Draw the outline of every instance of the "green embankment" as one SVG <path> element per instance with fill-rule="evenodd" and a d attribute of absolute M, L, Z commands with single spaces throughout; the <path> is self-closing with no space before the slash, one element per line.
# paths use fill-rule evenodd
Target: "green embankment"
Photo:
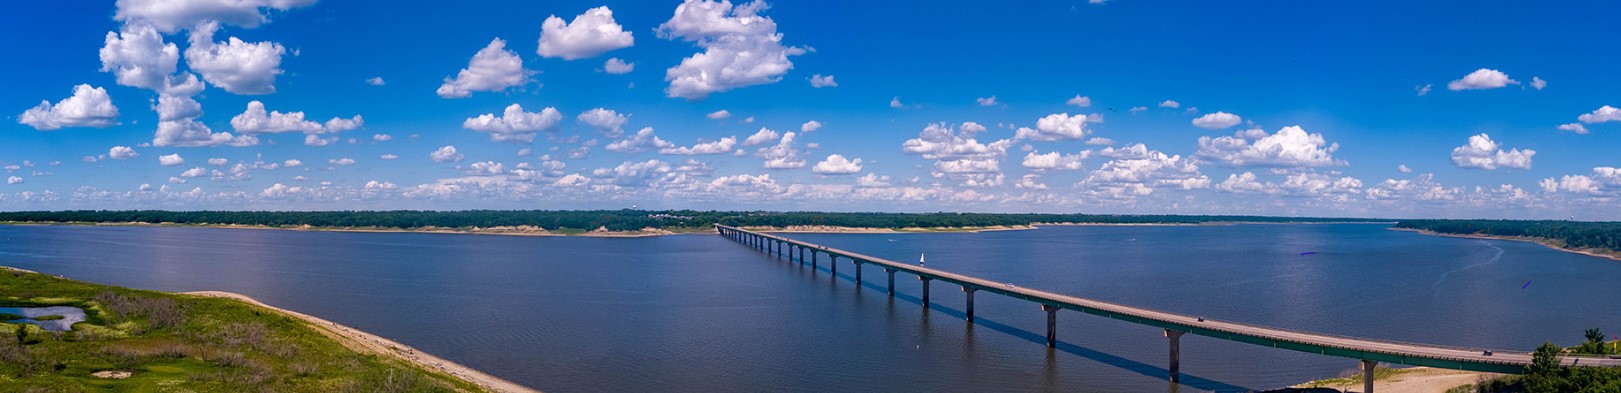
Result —
<path fill-rule="evenodd" d="M 222 392 L 475 392 L 484 390 L 464 381 L 393 358 L 355 352 L 319 332 L 301 320 L 235 300 L 160 293 L 80 282 L 34 273 L 0 270 L 0 307 L 72 306 L 86 309 L 87 321 L 75 324 L 70 332 L 49 332 L 31 324 L 0 323 L 0 392 L 73 392 L 86 391 L 154 392 L 163 391 Z M 127 371 L 133 374 L 125 379 L 103 379 L 91 375 L 99 371 Z"/>

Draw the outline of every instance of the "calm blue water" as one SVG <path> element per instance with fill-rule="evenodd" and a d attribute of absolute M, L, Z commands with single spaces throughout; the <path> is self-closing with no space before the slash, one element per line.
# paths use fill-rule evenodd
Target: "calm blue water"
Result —
<path fill-rule="evenodd" d="M 86 317 L 84 310 L 76 307 L 62 306 L 53 306 L 49 307 L 0 307 L 0 313 L 18 315 L 25 318 L 4 322 L 15 323 L 27 323 L 36 325 L 47 331 L 69 331 L 74 323 L 85 321 Z M 60 314 L 64 318 L 40 321 L 33 318 Z"/>
<path fill-rule="evenodd" d="M 83 280 L 166 291 L 226 290 L 359 328 L 544 391 L 1140 391 L 1165 389 L 1166 343 L 1159 330 L 1077 313 L 1059 313 L 1059 350 L 1043 347 L 1044 314 L 1033 304 L 982 294 L 976 298 L 978 325 L 961 320 L 962 292 L 948 285 L 934 285 L 932 312 L 924 312 L 917 303 L 918 281 L 902 275 L 894 301 L 883 295 L 881 269 L 869 269 L 863 289 L 851 283 L 852 265 L 842 265 L 837 278 L 770 258 L 715 235 L 694 235 L 620 239 L 385 233 L 348 233 L 148 227 L 0 226 L 0 263 Z M 1050 227 L 1029 231 L 929 234 L 792 234 L 788 236 L 906 262 L 927 251 L 929 266 L 1074 295 L 1213 318 L 1354 336 L 1477 347 L 1529 349 L 1546 340 L 1576 344 L 1585 328 L 1621 329 L 1621 262 L 1550 250 L 1535 244 L 1428 236 L 1371 225 L 1237 225 L 1160 227 Z M 1182 338 L 1184 391 L 1265 389 L 1335 375 L 1355 367 L 1352 360 L 1252 346 L 1191 335 Z"/>

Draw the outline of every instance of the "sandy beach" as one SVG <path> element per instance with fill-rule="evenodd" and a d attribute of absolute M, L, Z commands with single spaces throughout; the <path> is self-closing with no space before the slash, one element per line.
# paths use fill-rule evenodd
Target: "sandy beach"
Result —
<path fill-rule="evenodd" d="M 1394 392 L 1399 393 L 1442 393 L 1459 386 L 1469 385 L 1503 376 L 1499 374 L 1424 367 L 1403 368 L 1397 375 L 1375 379 L 1374 391 L 1382 393 Z M 1290 387 L 1296 389 L 1321 389 L 1326 388 L 1349 392 L 1360 391 L 1363 386 L 1361 381 L 1348 378 L 1340 378 L 1326 380 L 1314 381 Z"/>
<path fill-rule="evenodd" d="M 392 357 L 419 365 L 427 369 L 436 370 L 496 392 L 529 393 L 538 393 L 538 390 L 528 388 L 456 363 L 443 359 L 391 340 L 316 317 L 267 305 L 247 296 L 230 292 L 214 291 L 183 292 L 183 294 L 207 297 L 228 298 L 241 301 L 298 318 L 308 323 L 318 331 L 332 338 L 347 347 L 358 352 Z"/>

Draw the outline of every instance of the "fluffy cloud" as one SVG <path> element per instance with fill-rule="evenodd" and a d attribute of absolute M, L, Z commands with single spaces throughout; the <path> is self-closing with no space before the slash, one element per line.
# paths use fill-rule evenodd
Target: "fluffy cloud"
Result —
<path fill-rule="evenodd" d="M 121 85 L 156 90 L 162 90 L 168 77 L 176 71 L 180 52 L 175 44 L 164 42 L 161 34 L 149 24 L 125 25 L 120 32 L 108 32 L 105 37 L 104 45 L 98 53 L 102 64 L 101 71 L 114 73 L 117 83 Z"/>
<path fill-rule="evenodd" d="M 1079 185 L 1088 188 L 1088 194 L 1096 197 L 1112 199 L 1128 199 L 1151 194 L 1157 187 L 1166 186 L 1187 190 L 1210 188 L 1211 180 L 1200 172 L 1199 166 L 1190 159 L 1177 155 L 1168 155 L 1156 150 L 1150 150 L 1140 143 L 1120 149 L 1105 149 L 1105 156 L 1117 157 L 1095 170 Z"/>
<path fill-rule="evenodd" d="M 1462 191 L 1455 187 L 1447 187 L 1435 181 L 1433 174 L 1422 174 L 1411 180 L 1402 180 L 1388 179 L 1365 190 L 1365 198 L 1371 200 L 1403 200 L 1426 201 L 1439 201 L 1454 200 Z"/>
<path fill-rule="evenodd" d="M 116 5 L 114 19 L 133 25 L 140 24 L 153 26 L 165 33 L 172 33 L 182 29 L 191 28 L 202 22 L 216 21 L 231 25 L 253 28 L 269 21 L 263 9 L 270 9 L 282 11 L 313 4 L 318 0 L 185 0 L 181 1 L 163 0 L 119 0 Z"/>
<path fill-rule="evenodd" d="M 1538 183 L 1545 192 L 1561 192 L 1581 194 L 1597 194 L 1621 190 L 1621 168 L 1609 167 L 1594 167 L 1589 175 L 1566 175 L 1559 178 L 1547 178 Z"/>
<path fill-rule="evenodd" d="M 386 83 L 384 79 L 380 77 L 375 77 L 366 79 L 366 83 L 373 86 L 384 86 Z"/>
<path fill-rule="evenodd" d="M 459 71 L 455 78 L 447 77 L 435 93 L 444 98 L 465 98 L 477 91 L 501 91 L 511 87 L 527 84 L 532 72 L 523 68 L 522 60 L 516 53 L 504 49 L 505 41 L 495 37 L 487 46 L 476 53 L 470 61 L 469 66 Z"/>
<path fill-rule="evenodd" d="M 480 132 L 489 132 L 491 141 L 504 142 L 518 142 L 527 143 L 532 142 L 537 131 L 554 131 L 562 119 L 561 113 L 555 107 L 548 107 L 538 112 L 525 112 L 520 104 L 512 104 L 505 108 L 501 116 L 493 114 L 483 114 L 476 117 L 466 119 L 463 124 L 463 128 Z"/>
<path fill-rule="evenodd" d="M 1097 137 L 1093 137 L 1083 142 L 1088 145 L 1092 145 L 1111 146 L 1115 144 L 1115 141 L 1109 138 Z"/>
<path fill-rule="evenodd" d="M 1029 139 L 1041 141 L 1054 141 L 1068 139 L 1079 139 L 1084 137 L 1091 131 L 1086 128 L 1086 122 L 1098 122 L 1101 118 L 1080 114 L 1072 116 L 1067 113 L 1049 114 L 1037 120 L 1035 129 L 1022 127 L 1017 130 L 1015 137 L 1019 139 Z"/>
<path fill-rule="evenodd" d="M 764 160 L 763 167 L 767 169 L 795 169 L 803 167 L 806 163 L 802 157 L 799 150 L 792 145 L 798 133 L 786 131 L 775 146 L 757 149 L 755 156 Z"/>
<path fill-rule="evenodd" d="M 461 161 L 464 157 L 464 155 L 458 153 L 456 148 L 452 145 L 446 145 L 430 153 L 430 158 L 435 162 L 454 162 Z"/>
<path fill-rule="evenodd" d="M 329 164 L 333 165 L 342 166 L 351 165 L 357 162 L 350 158 L 346 158 L 333 159 L 329 159 Z"/>
<path fill-rule="evenodd" d="M 770 18 L 758 15 L 768 7 L 764 2 L 756 1 L 734 7 L 729 1 L 687 0 L 677 7 L 672 17 L 656 29 L 661 38 L 686 40 L 706 50 L 686 58 L 678 65 L 667 70 L 666 81 L 671 83 L 665 91 L 668 96 L 696 100 L 703 99 L 710 94 L 747 86 L 775 83 L 794 66 L 788 57 L 805 53 L 804 48 L 782 46 L 782 34 L 778 33 L 776 23 Z"/>
<path fill-rule="evenodd" d="M 101 128 L 120 124 L 117 120 L 119 113 L 118 109 L 111 101 L 105 89 L 84 84 L 74 86 L 73 95 L 54 104 L 43 100 L 39 105 L 24 112 L 18 117 L 18 123 L 28 125 L 38 130 L 53 130 L 65 127 L 92 127 Z"/>
<path fill-rule="evenodd" d="M 1469 138 L 1468 143 L 1453 150 L 1451 157 L 1455 165 L 1461 168 L 1493 170 L 1499 168 L 1522 169 L 1530 169 L 1532 164 L 1532 157 L 1537 152 L 1529 149 L 1524 150 L 1514 149 L 1507 151 L 1499 149 L 1499 145 L 1490 139 L 1489 135 L 1483 133 Z"/>
<path fill-rule="evenodd" d="M 710 113 L 706 115 L 707 118 L 713 120 L 719 120 L 728 118 L 732 116 L 732 115 L 728 110 L 722 109 Z"/>
<path fill-rule="evenodd" d="M 204 124 L 190 119 L 171 121 L 160 121 L 152 143 L 155 146 L 205 147 L 225 145 L 236 146 L 248 146 L 257 145 L 259 141 L 254 135 L 248 135 L 236 136 L 228 132 L 214 132 Z"/>
<path fill-rule="evenodd" d="M 596 108 L 583 112 L 577 116 L 577 121 L 595 128 L 604 135 L 611 138 L 617 138 L 623 134 L 623 127 L 628 121 L 628 115 L 621 114 L 617 112 L 603 108 Z"/>
<path fill-rule="evenodd" d="M 976 104 L 980 106 L 994 106 L 999 105 L 998 99 L 994 96 L 976 98 Z"/>
<path fill-rule="evenodd" d="M 131 148 L 126 146 L 115 146 L 110 148 L 108 154 L 108 158 L 119 160 L 131 159 L 139 156 L 139 154 Z"/>
<path fill-rule="evenodd" d="M 715 141 L 702 141 L 690 147 L 675 146 L 662 148 L 658 151 L 662 154 L 677 155 L 693 155 L 722 154 L 731 152 L 733 148 L 737 145 L 737 139 L 734 137 L 726 137 Z"/>
<path fill-rule="evenodd" d="M 159 156 L 158 158 L 160 165 L 165 166 L 174 166 L 183 165 L 186 161 L 178 154 L 170 154 L 168 155 Z"/>
<path fill-rule="evenodd" d="M 1234 126 L 1242 122 L 1242 119 L 1238 116 L 1230 113 L 1218 112 L 1207 114 L 1191 121 L 1193 125 L 1201 128 L 1210 129 L 1222 129 Z"/>
<path fill-rule="evenodd" d="M 1180 108 L 1181 104 L 1179 102 L 1172 100 L 1166 100 L 1158 104 L 1159 107 L 1164 108 L 1171 108 L 1173 109 Z"/>
<path fill-rule="evenodd" d="M 1077 95 L 1076 96 L 1066 101 L 1066 104 L 1071 106 L 1082 107 L 1082 108 L 1091 106 L 1092 103 L 1090 97 Z"/>
<path fill-rule="evenodd" d="M 1590 133 L 1583 124 L 1579 123 L 1569 123 L 1567 124 L 1558 125 L 1557 129 L 1563 131 L 1568 131 L 1584 135 Z"/>
<path fill-rule="evenodd" d="M 293 168 L 303 166 L 303 162 L 301 160 L 293 159 L 288 159 L 283 162 L 283 166 L 287 168 Z"/>
<path fill-rule="evenodd" d="M 1309 134 L 1299 126 L 1289 126 L 1281 129 L 1274 134 L 1240 132 L 1232 136 L 1225 136 L 1217 138 L 1200 137 L 1198 141 L 1199 148 L 1195 156 L 1226 165 L 1238 167 L 1252 166 L 1305 167 L 1339 165 L 1345 162 L 1333 158 L 1332 154 L 1340 147 L 1337 143 L 1328 144 L 1321 134 Z"/>
<path fill-rule="evenodd" d="M 1590 124 L 1616 121 L 1621 122 L 1621 109 L 1606 105 L 1590 113 L 1579 115 L 1578 120 L 1584 123 Z"/>
<path fill-rule="evenodd" d="M 228 160 L 224 158 L 211 158 L 207 160 L 209 165 L 218 166 L 223 166 L 227 164 Z"/>
<path fill-rule="evenodd" d="M 233 36 L 225 42 L 214 42 L 213 37 L 218 28 L 218 23 L 208 22 L 199 26 L 191 32 L 190 45 L 184 53 L 188 66 L 202 75 L 203 79 L 234 94 L 249 95 L 269 94 L 275 92 L 274 79 L 283 72 L 279 67 L 285 48 L 274 42 L 247 43 Z"/>
<path fill-rule="evenodd" d="M 660 149 L 675 148 L 674 144 L 659 138 L 654 134 L 653 128 L 649 127 L 645 127 L 629 138 L 619 140 L 611 143 L 604 148 L 609 151 L 628 153 L 632 153 L 645 151 L 651 149 Z"/>
<path fill-rule="evenodd" d="M 632 33 L 626 31 L 614 20 L 612 10 L 605 6 L 599 6 L 575 17 L 571 23 L 565 23 L 562 18 L 552 15 L 543 22 L 542 33 L 538 42 L 537 54 L 544 57 L 571 60 L 594 57 L 610 51 L 632 46 L 634 42 Z"/>
<path fill-rule="evenodd" d="M 154 110 L 158 113 L 160 121 L 173 121 L 196 118 L 203 114 L 201 104 L 189 95 L 161 94 L 158 99 Z M 196 77 L 186 73 L 186 76 L 194 80 Z M 201 86 L 201 81 L 196 83 Z"/>
<path fill-rule="evenodd" d="M 1460 79 L 1449 82 L 1447 86 L 1449 90 L 1455 91 L 1468 90 L 1476 90 L 1500 88 L 1510 84 L 1519 84 L 1517 80 L 1510 79 L 1508 75 L 1500 71 L 1491 69 L 1481 68 L 1467 75 Z"/>
<path fill-rule="evenodd" d="M 6 184 L 10 185 L 15 184 L 19 184 L 24 183 L 24 179 L 20 177 L 16 176 L 9 176 L 6 181 Z"/>
<path fill-rule="evenodd" d="M 835 80 L 833 75 L 814 74 L 810 79 L 810 83 L 814 88 L 831 87 L 836 87 L 839 85 Z"/>
<path fill-rule="evenodd" d="M 1547 82 L 1539 77 L 1533 76 L 1532 82 L 1528 85 L 1537 90 L 1541 90 L 1547 86 Z"/>
<path fill-rule="evenodd" d="M 1084 151 L 1078 154 L 1074 154 L 1066 155 L 1059 152 L 1052 152 L 1041 154 L 1034 152 L 1030 152 L 1024 157 L 1021 165 L 1026 168 L 1039 171 L 1050 170 L 1078 170 L 1082 168 L 1082 161 L 1091 155 L 1092 151 Z"/>
<path fill-rule="evenodd" d="M 815 120 L 804 122 L 801 127 L 801 132 L 812 132 L 820 129 L 824 124 Z"/>
<path fill-rule="evenodd" d="M 292 112 L 284 113 L 277 111 L 267 111 L 262 102 L 255 100 L 249 102 L 245 111 L 231 119 L 231 125 L 235 131 L 245 134 L 291 132 L 301 132 L 309 134 L 334 133 L 358 128 L 364 124 L 363 119 L 358 115 L 348 119 L 338 118 L 332 118 L 324 124 L 306 120 L 304 112 Z"/>
<path fill-rule="evenodd" d="M 859 173 L 862 168 L 862 159 L 858 158 L 851 160 L 839 154 L 831 154 L 827 158 L 813 166 L 812 171 L 819 174 L 841 175 Z"/>
<path fill-rule="evenodd" d="M 776 141 L 781 136 L 777 131 L 762 127 L 762 128 L 744 140 L 743 145 L 746 146 L 751 146 L 769 143 Z"/>
<path fill-rule="evenodd" d="M 603 64 L 603 71 L 609 74 L 620 75 L 629 73 L 634 70 L 635 64 L 626 62 L 618 58 L 610 58 Z"/>

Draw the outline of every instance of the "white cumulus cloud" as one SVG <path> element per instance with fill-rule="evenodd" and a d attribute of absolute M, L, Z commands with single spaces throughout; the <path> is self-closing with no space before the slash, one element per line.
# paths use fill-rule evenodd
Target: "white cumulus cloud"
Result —
<path fill-rule="evenodd" d="M 1066 104 L 1077 107 L 1082 107 L 1082 108 L 1091 106 L 1092 102 L 1089 97 L 1085 96 L 1076 95 L 1076 96 L 1066 101 Z"/>
<path fill-rule="evenodd" d="M 1084 114 L 1070 115 L 1066 113 L 1059 113 L 1045 116 L 1037 120 L 1035 129 L 1021 127 L 1016 132 L 1016 138 L 1043 141 L 1071 140 L 1084 138 L 1091 131 L 1086 128 L 1086 122 L 1097 122 L 1092 117 Z"/>
<path fill-rule="evenodd" d="M 224 42 L 214 42 L 213 37 L 218 28 L 218 23 L 208 22 L 191 31 L 190 46 L 184 51 L 188 67 L 202 75 L 204 80 L 229 92 L 242 95 L 257 95 L 275 93 L 275 78 L 284 72 L 279 68 L 285 48 L 279 44 L 272 42 L 247 43 L 235 37 L 230 37 Z"/>
<path fill-rule="evenodd" d="M 314 121 L 306 120 L 303 112 L 291 112 L 267 111 L 262 102 L 255 100 L 249 102 L 245 111 L 231 119 L 231 123 L 234 130 L 244 134 L 265 133 L 298 132 L 310 134 L 332 133 L 350 130 L 363 126 L 364 122 L 361 116 L 357 115 L 347 119 L 334 117 L 323 124 Z"/>
<path fill-rule="evenodd" d="M 819 174 L 841 175 L 859 173 L 862 168 L 862 159 L 858 158 L 848 159 L 842 155 L 838 154 L 831 154 L 822 161 L 813 166 L 812 171 Z"/>
<path fill-rule="evenodd" d="M 112 159 L 119 160 L 131 159 L 139 156 L 139 154 L 131 148 L 126 146 L 116 146 L 109 148 L 108 157 Z"/>
<path fill-rule="evenodd" d="M 813 88 L 831 87 L 837 87 L 838 85 L 833 75 L 814 74 L 809 80 Z"/>
<path fill-rule="evenodd" d="M 628 121 L 628 115 L 621 114 L 615 111 L 603 108 L 596 108 L 586 111 L 577 116 L 577 121 L 595 128 L 604 135 L 611 138 L 617 138 L 623 134 L 623 127 Z"/>
<path fill-rule="evenodd" d="M 1345 163 L 1331 156 L 1340 146 L 1336 143 L 1328 143 L 1322 135 L 1308 133 L 1299 126 L 1289 126 L 1281 129 L 1274 134 L 1252 139 L 1247 132 L 1240 132 L 1232 136 L 1225 136 L 1216 138 L 1200 137 L 1198 141 L 1199 148 L 1195 156 L 1226 165 L 1238 167 L 1252 166 L 1303 167 L 1330 166 Z"/>
<path fill-rule="evenodd" d="M 1605 105 L 1600 108 L 1590 113 L 1579 115 L 1578 120 L 1584 123 L 1590 124 L 1616 121 L 1621 122 L 1621 109 L 1616 108 L 1608 105 Z"/>
<path fill-rule="evenodd" d="M 1193 120 L 1192 124 L 1198 127 L 1208 129 L 1222 129 L 1234 126 L 1242 122 L 1242 119 L 1238 116 L 1230 113 L 1217 111 L 1219 112 L 1207 114 Z"/>
<path fill-rule="evenodd" d="M 1522 169 L 1530 169 L 1532 164 L 1532 157 L 1537 153 L 1533 150 L 1528 149 L 1522 150 L 1518 149 L 1502 150 L 1496 142 L 1490 139 L 1489 135 L 1483 133 L 1470 137 L 1467 144 L 1454 149 L 1451 155 L 1453 163 L 1460 168 L 1493 170 L 1499 168 Z"/>
<path fill-rule="evenodd" d="M 174 166 L 183 165 L 186 161 L 178 154 L 170 154 L 168 155 L 163 155 L 158 157 L 160 165 L 165 166 Z"/>
<path fill-rule="evenodd" d="M 491 141 L 504 142 L 520 142 L 527 143 L 532 142 L 537 131 L 554 131 L 564 116 L 554 107 L 547 107 L 538 112 L 525 112 L 520 104 L 512 104 L 505 108 L 503 113 L 499 116 L 489 113 L 466 119 L 463 124 L 463 128 L 474 131 L 489 133 Z"/>
<path fill-rule="evenodd" d="M 553 15 L 545 19 L 542 26 L 542 33 L 538 42 L 537 54 L 544 57 L 571 60 L 594 57 L 610 51 L 632 46 L 634 42 L 632 33 L 624 30 L 613 18 L 613 11 L 605 5 L 588 10 L 584 13 L 576 16 L 570 23 L 565 23 L 563 19 Z"/>
<path fill-rule="evenodd" d="M 468 67 L 460 70 L 455 77 L 447 77 L 435 93 L 444 98 L 465 98 L 478 91 L 501 91 L 511 87 L 527 84 L 532 72 L 523 68 L 522 60 L 516 53 L 504 49 L 506 42 L 499 38 L 495 38 L 487 46 L 476 53 L 470 61 Z"/>
<path fill-rule="evenodd" d="M 672 17 L 656 29 L 661 38 L 686 40 L 705 50 L 684 59 L 679 65 L 667 69 L 666 79 L 670 84 L 665 91 L 668 96 L 696 100 L 702 99 L 713 93 L 744 87 L 777 82 L 794 66 L 788 57 L 806 53 L 804 48 L 784 46 L 775 21 L 758 14 L 767 8 L 766 3 L 758 1 L 733 6 L 730 1 L 687 0 L 677 7 Z"/>
<path fill-rule="evenodd" d="M 435 162 L 454 162 L 461 161 L 464 157 L 464 155 L 458 153 L 456 147 L 452 145 L 446 145 L 430 153 L 430 158 Z"/>
<path fill-rule="evenodd" d="M 1500 88 L 1510 84 L 1519 84 L 1519 82 L 1510 78 L 1508 75 L 1500 71 L 1492 69 L 1481 68 L 1467 75 L 1460 79 L 1449 82 L 1447 86 L 1449 90 L 1455 91 L 1468 90 L 1476 90 Z"/>
<path fill-rule="evenodd" d="M 629 73 L 633 71 L 636 64 L 627 62 L 618 58 L 610 58 L 604 62 L 603 71 L 609 74 L 619 75 Z"/>
<path fill-rule="evenodd" d="M 28 125 L 38 130 L 53 130 L 65 127 L 93 127 L 100 128 L 118 125 L 119 110 L 111 101 L 105 89 L 84 84 L 74 86 L 73 95 L 54 104 L 43 100 L 39 105 L 24 112 L 18 117 L 18 123 Z"/>

